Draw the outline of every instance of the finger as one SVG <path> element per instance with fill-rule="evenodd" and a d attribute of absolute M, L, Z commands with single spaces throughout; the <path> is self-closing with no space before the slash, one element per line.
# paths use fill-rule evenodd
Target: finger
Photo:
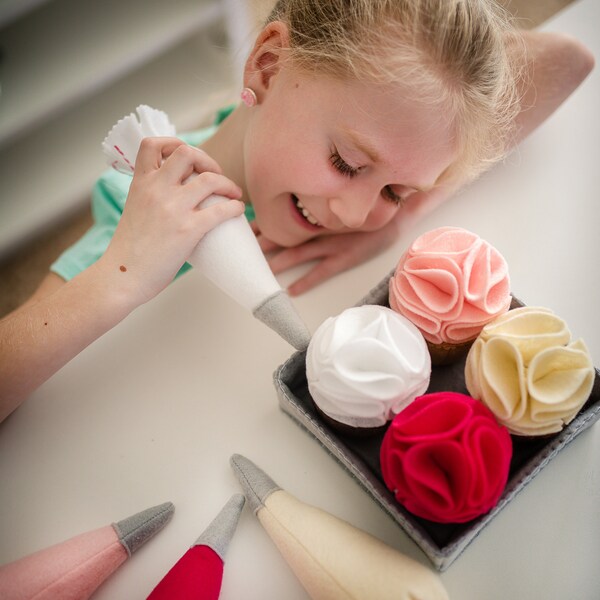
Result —
<path fill-rule="evenodd" d="M 256 221 L 250 221 L 250 226 L 252 230 L 256 237 L 260 247 L 264 254 L 267 254 L 273 252 L 282 248 L 280 245 L 272 241 L 260 233 L 260 229 Z"/>
<path fill-rule="evenodd" d="M 211 172 L 221 174 L 222 171 L 218 163 L 206 153 L 198 148 L 193 147 L 186 144 L 178 145 L 165 159 L 162 168 L 169 180 L 174 182 L 187 183 L 186 181 L 193 173 L 200 174 L 206 172 Z"/>
<path fill-rule="evenodd" d="M 197 176 L 181 189 L 183 191 L 184 197 L 188 199 L 191 207 L 203 209 L 202 203 L 210 196 L 214 194 L 228 198 L 239 200 L 242 195 L 242 190 L 233 181 L 226 177 L 212 172 L 204 172 Z"/>
<path fill-rule="evenodd" d="M 272 270 L 276 274 L 306 262 L 327 256 L 329 252 L 329 244 L 327 239 L 317 239 L 295 247 L 285 249 L 273 256 L 269 261 Z"/>
<path fill-rule="evenodd" d="M 231 200 L 212 205 L 196 213 L 197 229 L 200 235 L 199 239 L 215 227 L 227 220 L 241 215 L 244 211 L 244 203 L 237 200 Z"/>
<path fill-rule="evenodd" d="M 323 282 L 346 269 L 346 268 L 340 265 L 336 265 L 335 261 L 331 260 L 325 260 L 320 262 L 311 270 L 288 287 L 287 291 L 290 296 L 297 296 L 308 291 Z"/>
<path fill-rule="evenodd" d="M 147 173 L 159 169 L 163 163 L 165 157 L 169 156 L 180 146 L 186 144 L 181 139 L 170 137 L 147 137 L 142 139 L 137 155 L 135 165 L 135 172 Z"/>
<path fill-rule="evenodd" d="M 265 255 L 281 249 L 282 247 L 274 242 L 270 240 L 262 235 L 256 236 L 259 246 Z"/>

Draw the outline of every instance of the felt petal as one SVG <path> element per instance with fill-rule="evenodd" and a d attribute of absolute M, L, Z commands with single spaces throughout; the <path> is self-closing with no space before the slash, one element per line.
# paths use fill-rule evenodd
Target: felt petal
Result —
<path fill-rule="evenodd" d="M 479 244 L 475 245 L 465 261 L 464 270 L 464 292 L 466 301 L 487 314 L 494 315 L 507 310 L 510 299 L 510 283 L 508 273 L 508 267 L 504 259 L 497 250 L 482 240 Z"/>
<path fill-rule="evenodd" d="M 466 427 L 464 435 L 465 445 L 469 448 L 475 474 L 469 496 L 469 504 L 475 507 L 486 507 L 490 508 L 496 504 L 506 484 L 512 453 L 512 442 L 507 430 L 486 418 L 476 417 Z M 498 477 L 497 473 L 504 473 L 506 477 Z"/>
<path fill-rule="evenodd" d="M 442 339 L 451 343 L 459 343 L 471 340 L 478 336 L 482 329 L 489 321 L 491 315 L 468 303 L 464 303 L 461 312 L 450 322 L 442 324 L 441 335 Z M 509 308 L 507 304 L 503 311 Z"/>
<path fill-rule="evenodd" d="M 484 345 L 481 354 L 481 383 L 482 399 L 501 422 L 511 428 L 514 423 L 519 421 L 527 410 L 528 398 L 525 380 L 525 370 L 521 356 L 517 348 L 508 341 L 502 338 L 494 338 Z"/>
<path fill-rule="evenodd" d="M 410 303 L 417 307 L 421 306 L 442 318 L 451 318 L 462 305 L 462 273 L 456 264 L 445 258 L 440 258 L 432 260 L 428 260 L 422 257 L 408 259 L 404 266 L 404 271 L 398 283 L 400 293 Z"/>
<path fill-rule="evenodd" d="M 389 489 L 395 494 L 398 489 L 406 489 L 407 485 L 402 465 L 406 449 L 404 445 L 395 439 L 392 440 L 393 436 L 385 438 L 380 449 L 380 464 L 382 471 L 382 475 Z"/>
<path fill-rule="evenodd" d="M 414 241 L 409 250 L 409 254 L 418 254 L 434 256 L 448 256 L 452 257 L 453 261 L 462 267 L 463 262 L 473 244 L 477 242 L 480 237 L 475 234 L 465 229 L 454 227 L 442 227 L 426 232 Z"/>
<path fill-rule="evenodd" d="M 465 384 L 468 391 L 471 396 L 476 399 L 481 399 L 482 395 L 481 376 L 480 372 L 481 364 L 481 354 L 484 344 L 483 340 L 479 336 L 470 348 L 466 358 L 465 369 Z"/>
<path fill-rule="evenodd" d="M 594 368 L 584 343 L 581 340 L 566 347 L 550 348 L 538 354 L 533 360 L 529 368 L 527 382 L 531 400 L 531 420 L 538 423 L 548 423 L 553 420 L 555 424 L 554 430 L 559 431 L 564 424 L 571 421 L 589 397 L 593 386 L 594 378 Z"/>
<path fill-rule="evenodd" d="M 461 399 L 463 395 L 451 392 L 442 392 L 429 394 L 420 398 L 399 415 L 390 426 L 393 430 L 393 434 L 406 443 L 410 443 L 438 438 L 455 437 L 464 427 L 466 422 L 471 418 L 473 411 L 472 407 Z"/>
<path fill-rule="evenodd" d="M 439 335 L 442 323 L 439 319 L 433 318 L 424 311 L 413 307 L 409 307 L 405 304 L 395 302 L 393 296 L 390 296 L 390 304 L 391 308 L 411 321 L 421 332 L 425 339 L 433 343 L 441 343 L 442 339 Z"/>
<path fill-rule="evenodd" d="M 526 366 L 537 353 L 544 349 L 558 345 L 563 346 L 569 343 L 571 335 L 569 330 L 564 321 L 547 309 L 540 309 L 536 307 L 524 307 L 510 311 L 483 328 L 481 335 L 484 340 L 501 337 L 507 340 L 518 348 Z"/>
<path fill-rule="evenodd" d="M 464 277 L 463 281 L 465 298 L 471 303 L 476 304 L 484 302 L 489 288 L 490 273 L 489 254 L 489 246 L 483 244 L 482 240 L 478 240 L 473 245 L 465 259 L 463 266 L 463 271 Z"/>
<path fill-rule="evenodd" d="M 403 468 L 408 487 L 404 495 L 400 489 L 396 497 L 412 512 L 429 519 L 433 517 L 440 522 L 450 522 L 454 519 L 459 505 L 470 487 L 471 474 L 465 461 L 463 449 L 457 442 L 450 440 L 442 440 L 413 446 L 406 454 L 403 461 Z"/>
<path fill-rule="evenodd" d="M 551 348 L 539 353 L 531 362 L 528 373 L 528 388 L 531 396 L 549 405 L 562 403 L 569 399 L 574 399 L 576 404 L 580 405 L 589 395 L 593 384 L 594 372 L 588 352 L 573 346 Z"/>

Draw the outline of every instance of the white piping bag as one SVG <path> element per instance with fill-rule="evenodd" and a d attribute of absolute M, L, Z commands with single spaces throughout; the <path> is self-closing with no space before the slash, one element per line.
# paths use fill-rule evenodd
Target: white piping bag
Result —
<path fill-rule="evenodd" d="M 224 222 L 205 235 L 188 258 L 188 262 L 201 272 L 221 289 L 298 350 L 305 350 L 310 340 L 310 333 L 298 314 L 286 292 L 280 286 L 272 272 L 244 214 Z M 115 124 L 102 143 L 102 148 L 112 167 L 121 172 L 132 175 L 141 140 L 149 136 L 176 136 L 174 127 L 165 112 L 143 105 L 136 107 L 137 116 L 133 113 L 124 117 Z M 203 201 L 202 206 L 208 206 L 228 199 L 217 195 L 211 195 Z"/>

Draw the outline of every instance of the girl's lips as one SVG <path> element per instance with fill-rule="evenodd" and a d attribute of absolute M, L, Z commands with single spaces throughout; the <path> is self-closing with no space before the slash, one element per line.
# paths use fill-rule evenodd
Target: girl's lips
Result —
<path fill-rule="evenodd" d="M 296 222 L 297 222 L 305 228 L 312 232 L 322 229 L 322 226 L 318 224 L 314 218 L 302 205 L 297 197 L 293 194 L 291 194 L 292 213 Z M 310 221 L 315 221 L 314 223 Z"/>

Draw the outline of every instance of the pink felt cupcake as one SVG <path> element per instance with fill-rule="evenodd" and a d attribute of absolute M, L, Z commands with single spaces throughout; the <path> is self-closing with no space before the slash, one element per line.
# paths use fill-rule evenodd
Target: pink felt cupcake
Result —
<path fill-rule="evenodd" d="M 496 249 L 477 235 L 462 228 L 442 227 L 423 234 L 415 240 L 401 258 L 389 284 L 389 300 L 391 308 L 410 319 L 422 333 L 427 342 L 434 365 L 448 364 L 464 356 L 472 343 L 486 324 L 509 309 L 511 301 L 508 268 L 506 261 Z"/>
<path fill-rule="evenodd" d="M 385 484 L 394 494 L 397 501 L 413 514 L 432 521 L 446 523 L 459 523 L 471 520 L 487 512 L 496 505 L 507 482 L 512 452 L 512 442 L 508 431 L 498 423 L 489 409 L 480 402 L 466 395 L 453 392 L 439 392 L 421 396 L 395 417 L 385 434 L 380 451 L 380 463 Z"/>

